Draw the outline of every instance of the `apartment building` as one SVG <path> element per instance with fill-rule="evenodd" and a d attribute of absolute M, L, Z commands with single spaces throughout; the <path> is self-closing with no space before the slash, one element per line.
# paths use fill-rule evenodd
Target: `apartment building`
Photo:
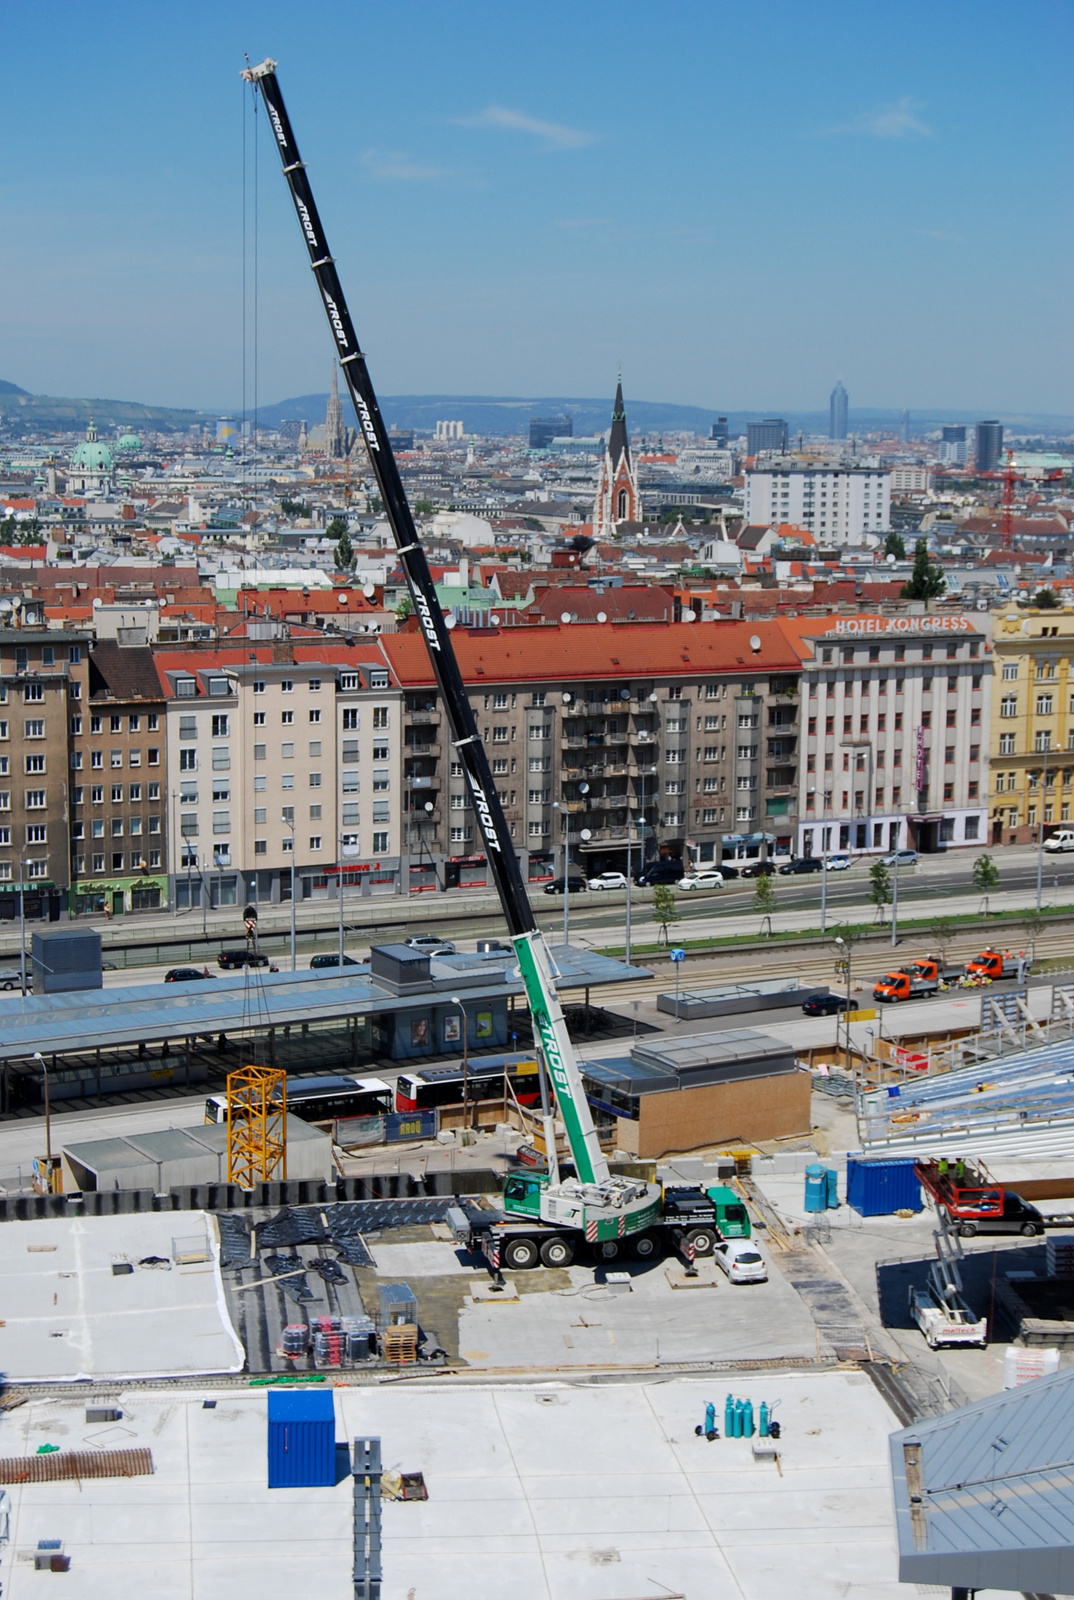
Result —
<path fill-rule="evenodd" d="M 832 546 L 861 545 L 890 529 L 891 473 L 880 466 L 806 465 L 791 457 L 745 471 L 745 525 L 750 526 L 775 526 L 789 523 L 807 528 L 820 543 Z"/>
<path fill-rule="evenodd" d="M 89 652 L 88 695 L 70 710 L 71 770 L 70 805 L 71 872 L 71 914 L 104 913 L 115 915 L 167 906 L 167 779 L 164 699 L 151 650 L 144 645 L 127 645 L 102 639 Z"/>
<path fill-rule="evenodd" d="M 170 826 L 170 872 L 177 910 L 287 900 L 295 893 L 304 899 L 337 895 L 342 871 L 344 890 L 363 893 L 396 891 L 400 872 L 401 698 L 375 643 L 299 643 L 278 639 L 223 649 L 156 653 L 157 672 L 166 698 Z"/>
<path fill-rule="evenodd" d="M 763 846 L 789 854 L 797 821 L 798 654 L 776 623 L 724 622 L 659 626 L 612 623 L 496 631 L 455 629 L 453 642 L 525 876 L 536 882 L 561 869 L 568 825 L 572 861 L 588 872 L 627 867 L 662 855 L 699 862 L 758 855 Z M 382 636 L 380 646 L 404 694 L 404 801 L 411 886 L 484 884 L 487 875 L 461 766 L 453 760 L 423 642 L 416 632 Z"/>
<path fill-rule="evenodd" d="M 800 650 L 803 716 L 802 758 L 798 780 L 798 853 L 818 855 L 833 849 L 880 853 L 901 845 L 927 852 L 963 845 L 980 846 L 986 840 L 989 736 L 993 669 L 987 619 L 961 615 L 925 616 L 900 615 L 784 620 L 781 625 Z"/>
<path fill-rule="evenodd" d="M 21 893 L 26 917 L 56 920 L 67 908 L 71 879 L 68 840 L 71 795 L 70 785 L 77 782 L 70 732 L 87 702 L 89 634 L 52 632 L 23 627 L 0 629 L 0 920 L 18 916 Z"/>
<path fill-rule="evenodd" d="M 1059 826 L 1070 822 L 1074 773 L 1074 619 L 1068 611 L 1009 610 L 993 617 L 997 704 L 991 730 L 991 838 L 993 845 L 1037 843 L 1041 826 L 1046 837 Z"/>

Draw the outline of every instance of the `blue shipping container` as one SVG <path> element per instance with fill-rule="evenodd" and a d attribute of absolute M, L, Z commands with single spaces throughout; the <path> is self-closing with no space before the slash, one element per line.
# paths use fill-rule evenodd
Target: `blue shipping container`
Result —
<path fill-rule="evenodd" d="M 334 1396 L 325 1390 L 269 1389 L 268 1394 L 268 1487 L 331 1486 L 336 1482 Z"/>
<path fill-rule="evenodd" d="M 919 1213 L 923 1208 L 920 1184 L 914 1173 L 913 1159 L 863 1160 L 850 1157 L 847 1169 L 847 1204 L 864 1216 L 890 1215 L 905 1208 Z"/>

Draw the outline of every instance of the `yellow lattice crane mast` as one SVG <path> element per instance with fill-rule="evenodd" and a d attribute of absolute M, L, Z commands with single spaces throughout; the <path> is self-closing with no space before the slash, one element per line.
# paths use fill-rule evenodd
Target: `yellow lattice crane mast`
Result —
<path fill-rule="evenodd" d="M 286 1072 L 274 1068 L 248 1065 L 229 1074 L 227 1080 L 228 1182 L 251 1189 L 255 1183 L 278 1179 L 286 1182 Z"/>

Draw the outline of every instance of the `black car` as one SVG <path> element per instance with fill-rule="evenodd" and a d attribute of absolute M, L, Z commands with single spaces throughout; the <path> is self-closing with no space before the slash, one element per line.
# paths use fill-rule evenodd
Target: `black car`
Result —
<path fill-rule="evenodd" d="M 803 1013 L 808 1016 L 828 1016 L 849 1010 L 854 1008 L 854 1001 L 848 1001 L 846 995 L 827 994 L 812 996 L 803 1003 L 802 1008 Z"/>
<path fill-rule="evenodd" d="M 570 894 L 586 891 L 588 887 L 587 880 L 584 876 L 572 874 L 569 879 L 569 890 Z M 544 893 L 548 895 L 564 893 L 565 880 L 561 876 L 545 886 Z"/>
<path fill-rule="evenodd" d="M 746 878 L 755 878 L 775 874 L 778 870 L 776 865 L 773 861 L 765 859 L 750 862 L 742 868 L 741 877 Z"/>
<path fill-rule="evenodd" d="M 779 871 L 781 875 L 794 875 L 822 871 L 822 863 L 820 859 L 808 855 L 791 860 L 780 866 Z"/>
<path fill-rule="evenodd" d="M 332 954 L 325 954 L 313 955 L 310 961 L 310 969 L 337 968 L 341 965 L 338 953 Z M 358 966 L 362 964 L 344 953 L 342 965 Z"/>
<path fill-rule="evenodd" d="M 218 957 L 218 966 L 225 970 L 231 970 L 248 966 L 257 967 L 270 967 L 270 962 L 268 956 L 262 953 L 244 949 L 221 951 Z"/>
<path fill-rule="evenodd" d="M 206 968 L 200 969 L 189 967 L 177 967 L 169 970 L 165 975 L 164 982 L 181 982 L 208 979 L 214 975 Z"/>
<path fill-rule="evenodd" d="M 725 881 L 739 878 L 741 875 L 740 869 L 725 861 L 721 861 L 718 866 L 718 870 Z"/>
<path fill-rule="evenodd" d="M 681 861 L 663 861 L 654 863 L 639 873 L 635 879 L 636 884 L 641 887 L 663 884 L 676 885 L 684 875 L 683 865 Z"/>

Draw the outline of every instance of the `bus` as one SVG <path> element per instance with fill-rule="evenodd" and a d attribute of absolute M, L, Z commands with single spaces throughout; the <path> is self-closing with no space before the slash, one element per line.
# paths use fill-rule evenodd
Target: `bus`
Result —
<path fill-rule="evenodd" d="M 540 1095 L 537 1059 L 533 1056 L 509 1055 L 471 1059 L 466 1070 L 467 1094 L 469 1103 L 509 1098 L 511 1091 L 522 1106 L 539 1105 Z M 411 1073 L 400 1073 L 396 1085 L 395 1110 L 402 1112 L 432 1109 L 463 1102 L 464 1067 L 461 1061 L 453 1066 L 425 1068 Z M 505 1075 L 510 1088 L 505 1085 Z"/>
<path fill-rule="evenodd" d="M 362 1078 L 347 1074 L 287 1078 L 286 1088 L 287 1112 L 307 1122 L 325 1122 L 339 1118 L 388 1113 L 392 1108 L 392 1089 L 388 1083 L 378 1078 Z M 227 1117 L 227 1094 L 213 1094 L 208 1097 L 205 1108 L 205 1123 L 224 1123 Z"/>

